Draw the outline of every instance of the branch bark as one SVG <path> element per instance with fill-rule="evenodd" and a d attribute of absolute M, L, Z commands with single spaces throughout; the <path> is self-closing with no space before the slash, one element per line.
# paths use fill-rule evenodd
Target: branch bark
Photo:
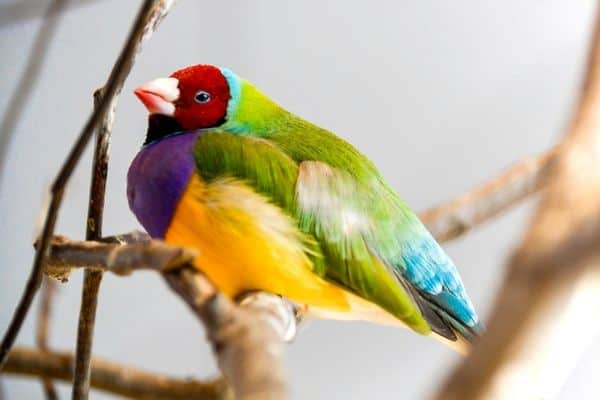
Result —
<path fill-rule="evenodd" d="M 556 165 L 562 146 L 557 146 L 540 155 L 524 159 L 510 167 L 497 176 L 449 201 L 420 213 L 419 217 L 436 239 L 440 242 L 452 240 L 466 233 L 476 226 L 496 216 L 507 209 L 543 188 L 548 182 L 548 178 Z"/>
<path fill-rule="evenodd" d="M 143 43 L 147 40 L 173 4 L 175 0 L 145 0 L 143 5 L 137 17 L 124 47 L 115 64 L 104 88 L 104 94 L 101 100 L 90 116 L 64 162 L 51 187 L 51 200 L 47 210 L 39 243 L 27 284 L 4 337 L 0 345 L 0 371 L 5 361 L 6 356 L 13 344 L 29 311 L 33 300 L 42 280 L 42 267 L 50 239 L 53 234 L 58 214 L 65 188 L 88 143 L 96 128 L 105 118 L 113 99 L 119 92 L 134 63 Z"/>
<path fill-rule="evenodd" d="M 600 162 L 600 12 L 597 19 L 586 78 L 577 110 L 564 143 L 565 148 L 557 162 L 556 170 L 551 177 L 552 182 L 540 203 L 526 236 L 509 263 L 507 275 L 493 309 L 487 333 L 439 391 L 437 399 L 519 399 L 542 398 L 555 394 L 568 375 L 570 361 L 584 350 L 591 335 L 600 330 L 600 324 L 594 316 L 600 311 Z"/>
<path fill-rule="evenodd" d="M 284 342 L 295 336 L 297 322 L 294 307 L 281 297 L 264 293 L 249 293 L 241 301 L 242 307 L 237 306 L 217 291 L 213 284 L 192 264 L 195 255 L 193 251 L 168 245 L 160 241 L 150 240 L 147 235 L 137 233 L 111 238 L 109 243 L 89 241 L 75 241 L 62 237 L 55 237 L 50 247 L 45 270 L 48 275 L 65 280 L 72 269 L 82 267 L 124 275 L 140 269 L 153 270 L 162 273 L 168 284 L 189 306 L 194 314 L 204 325 L 221 369 L 228 380 L 237 399 L 250 400 L 258 399 L 273 400 L 286 398 L 287 389 L 283 364 Z M 129 244 L 119 244 L 130 240 L 135 243 Z"/>
<path fill-rule="evenodd" d="M 102 230 L 107 173 L 108 169 L 110 140 L 115 111 L 120 93 L 127 75 L 125 75 L 109 101 L 108 109 L 98 128 L 92 167 L 92 172 L 86 228 L 86 240 L 96 240 L 101 238 Z M 87 399 L 90 385 L 90 363 L 92 351 L 96 311 L 98 302 L 98 295 L 102 278 L 102 271 L 85 270 L 78 327 L 75 371 L 72 395 L 74 400 Z M 169 11 L 174 1 L 170 0 L 147 1 L 146 4 L 151 6 L 146 16 L 143 8 L 141 14 L 143 21 L 142 29 L 138 32 L 138 46 L 141 46 L 141 42 L 148 39 L 162 19 Z M 99 89 L 94 94 L 94 105 L 97 109 L 105 96 L 105 89 Z"/>
<path fill-rule="evenodd" d="M 200 381 L 189 379 L 177 379 L 147 372 L 98 358 L 93 358 L 91 364 L 91 387 L 130 398 L 149 400 L 228 400 L 232 398 L 227 385 L 223 379 L 216 379 L 209 381 Z M 28 348 L 18 347 L 10 351 L 3 373 L 47 378 L 70 382 L 73 376 L 74 355 L 69 353 L 40 351 Z"/>

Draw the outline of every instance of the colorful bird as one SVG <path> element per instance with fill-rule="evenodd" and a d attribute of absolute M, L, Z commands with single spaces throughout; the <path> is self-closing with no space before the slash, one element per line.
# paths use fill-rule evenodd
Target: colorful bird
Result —
<path fill-rule="evenodd" d="M 477 336 L 482 327 L 453 263 L 415 215 L 382 177 L 372 162 L 351 145 L 335 135 L 285 110 L 247 81 L 226 69 L 208 65 L 196 65 L 177 71 L 167 78 L 159 78 L 135 89 L 135 93 L 150 112 L 146 141 L 129 168 L 127 193 L 130 207 L 150 235 L 172 244 L 198 249 L 195 263 L 221 291 L 233 298 L 248 291 L 259 290 L 279 294 L 305 307 L 310 315 L 326 318 L 367 321 L 406 326 L 421 334 L 431 334 L 454 347 L 460 347 Z"/>

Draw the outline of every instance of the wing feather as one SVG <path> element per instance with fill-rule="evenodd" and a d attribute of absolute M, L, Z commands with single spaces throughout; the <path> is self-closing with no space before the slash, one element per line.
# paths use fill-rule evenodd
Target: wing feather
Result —
<path fill-rule="evenodd" d="M 412 212 L 374 170 L 367 159 L 360 170 L 345 169 L 342 162 L 330 163 L 309 158 L 310 148 L 304 148 L 304 154 L 289 153 L 281 135 L 273 141 L 221 132 L 209 132 L 201 134 L 195 147 L 195 157 L 198 170 L 204 179 L 208 180 L 230 176 L 244 181 L 296 219 L 300 230 L 315 241 L 309 245 L 314 272 L 387 310 L 418 332 L 427 333 L 431 330 L 451 340 L 456 340 L 453 330 L 465 337 L 480 330 L 480 325 L 454 265 Z M 321 151 L 314 154 L 327 154 Z"/>

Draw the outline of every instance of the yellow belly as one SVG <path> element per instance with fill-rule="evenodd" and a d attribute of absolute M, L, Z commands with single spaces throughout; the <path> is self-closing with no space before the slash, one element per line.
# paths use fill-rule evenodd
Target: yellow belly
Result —
<path fill-rule="evenodd" d="M 242 182 L 229 179 L 218 180 L 210 183 L 204 182 L 194 174 L 180 201 L 165 237 L 165 242 L 197 249 L 198 253 L 195 263 L 220 290 L 232 298 L 246 291 L 261 290 L 282 295 L 301 304 L 343 313 L 350 310 L 349 297 L 355 297 L 339 287 L 328 282 L 312 272 L 312 264 L 305 252 L 305 239 L 293 221 L 263 196 L 255 192 Z"/>

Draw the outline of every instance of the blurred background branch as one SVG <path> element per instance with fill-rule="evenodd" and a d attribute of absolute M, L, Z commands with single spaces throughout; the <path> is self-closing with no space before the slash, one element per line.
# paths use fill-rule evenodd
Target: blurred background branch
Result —
<path fill-rule="evenodd" d="M 558 159 L 556 168 L 550 175 L 550 184 L 540 203 L 525 237 L 509 263 L 506 277 L 497 297 L 488 326 L 488 331 L 438 393 L 437 399 L 520 399 L 543 398 L 554 396 L 571 371 L 576 361 L 600 327 L 596 317 L 600 309 L 600 46 L 600 16 L 599 12 L 592 41 L 587 71 L 578 106 L 564 142 L 565 148 Z"/>
<path fill-rule="evenodd" d="M 226 383 L 222 378 L 213 380 L 201 381 L 190 379 L 178 379 L 150 373 L 102 359 L 92 358 L 91 387 L 130 398 L 152 400 L 224 400 L 232 398 Z M 21 347 L 16 347 L 11 351 L 4 369 L 4 373 L 61 380 L 67 382 L 72 381 L 75 358 L 73 354 L 61 352 L 49 352 Z"/>
<path fill-rule="evenodd" d="M 419 217 L 438 241 L 443 242 L 457 238 L 476 226 L 489 220 L 519 203 L 545 186 L 559 156 L 561 147 L 557 146 L 538 156 L 526 158 L 508 168 L 497 176 L 474 188 L 446 202 L 420 213 Z"/>

